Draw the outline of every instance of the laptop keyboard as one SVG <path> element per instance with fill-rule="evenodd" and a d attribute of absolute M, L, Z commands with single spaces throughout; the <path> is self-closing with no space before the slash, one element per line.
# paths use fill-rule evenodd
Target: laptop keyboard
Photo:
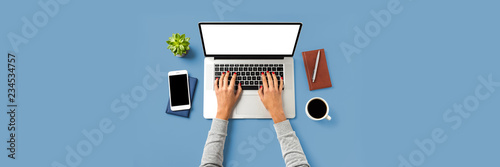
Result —
<path fill-rule="evenodd" d="M 275 72 L 276 76 L 278 80 L 278 84 L 280 84 L 280 77 L 284 77 L 284 73 L 283 64 L 215 64 L 215 76 L 214 80 L 221 76 L 222 72 L 226 72 L 229 71 L 231 75 L 229 76 L 228 81 L 230 81 L 233 73 L 237 72 L 237 77 L 235 83 L 235 85 L 241 84 L 243 90 L 258 90 L 262 84 L 261 77 L 261 73 L 269 71 L 270 73 Z"/>

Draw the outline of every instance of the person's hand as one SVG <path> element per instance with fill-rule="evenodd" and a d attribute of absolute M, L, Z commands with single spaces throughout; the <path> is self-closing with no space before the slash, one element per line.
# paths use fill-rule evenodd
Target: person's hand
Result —
<path fill-rule="evenodd" d="M 261 77 L 263 84 L 259 89 L 258 92 L 260 98 L 265 107 L 269 112 L 275 124 L 286 120 L 283 109 L 282 102 L 283 79 L 281 76 L 280 80 L 280 84 L 278 86 L 278 81 L 274 72 L 271 75 L 268 70 L 265 74 L 261 72 Z"/>
<path fill-rule="evenodd" d="M 224 120 L 228 120 L 232 112 L 234 106 L 240 96 L 242 92 L 241 84 L 238 84 L 238 88 L 236 92 L 234 91 L 236 77 L 236 73 L 234 73 L 231 80 L 229 86 L 228 83 L 229 71 L 226 72 L 228 73 L 222 73 L 221 77 L 216 79 L 214 85 L 214 89 L 217 99 L 217 113 L 216 118 L 222 119 Z"/>

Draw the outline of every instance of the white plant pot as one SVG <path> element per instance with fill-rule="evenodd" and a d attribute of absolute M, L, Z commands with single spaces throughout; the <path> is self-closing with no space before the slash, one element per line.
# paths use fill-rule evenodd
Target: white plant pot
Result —
<path fill-rule="evenodd" d="M 176 54 L 178 55 L 176 55 L 174 56 L 179 57 L 183 57 L 188 54 L 189 50 L 187 50 L 186 53 L 185 53 L 181 55 Z"/>

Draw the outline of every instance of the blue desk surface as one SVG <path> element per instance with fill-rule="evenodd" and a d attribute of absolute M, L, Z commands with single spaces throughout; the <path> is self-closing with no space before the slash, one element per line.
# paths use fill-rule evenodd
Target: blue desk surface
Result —
<path fill-rule="evenodd" d="M 15 161 L 7 158 L 7 142 L 1 142 L 1 163 L 10 166 L 55 166 L 59 163 L 65 166 L 199 166 L 205 140 L 212 121 L 203 119 L 203 53 L 197 23 L 201 21 L 298 21 L 304 23 L 295 53 L 296 117 L 290 121 L 300 140 L 311 166 L 333 166 L 337 167 L 418 165 L 427 166 L 499 166 L 500 135 L 497 131 L 500 124 L 500 87 L 488 85 L 489 79 L 500 83 L 500 45 L 499 2 L 378 0 L 364 1 L 275 1 L 253 0 L 167 1 L 72 1 L 60 6 L 53 16 L 43 17 L 36 13 L 43 10 L 37 0 L 2 2 L 1 19 L 1 53 L 14 50 L 6 35 L 10 32 L 23 36 L 23 17 L 32 22 L 34 14 L 38 20 L 38 30 L 26 36 L 27 43 L 19 44 L 17 67 L 18 77 L 17 148 Z M 279 144 L 276 139 L 271 120 L 231 120 L 224 155 L 226 166 L 284 166 Z M 190 119 L 165 114 L 168 96 L 166 77 L 155 78 L 148 69 L 164 72 L 185 69 L 200 81 L 196 89 Z M 314 91 L 308 90 L 301 52 L 320 48 L 325 48 L 333 87 Z M 332 121 L 315 122 L 308 119 L 303 109 L 307 100 L 316 96 L 322 97 L 330 103 Z M 184 58 L 173 57 L 165 42 L 172 33 L 184 33 L 191 38 L 190 53 Z M 387 11 L 393 9 L 390 20 L 383 27 L 370 12 Z M 8 115 L 2 112 L 0 119 L 0 139 L 7 140 Z M 347 59 L 341 48 L 343 42 L 358 49 Z M 369 31 L 368 41 L 354 41 L 357 37 L 356 26 L 364 32 Z M 92 129 L 101 129 L 102 136 L 94 135 L 96 142 L 92 143 L 82 132 L 96 132 Z M 67 155 L 74 158 L 73 149 L 79 157 L 66 163 Z M 6 59 L 2 58 L 1 69 L 7 69 Z M 157 86 L 145 89 L 144 81 Z M 1 89 L 2 94 L 6 94 L 7 89 Z"/>

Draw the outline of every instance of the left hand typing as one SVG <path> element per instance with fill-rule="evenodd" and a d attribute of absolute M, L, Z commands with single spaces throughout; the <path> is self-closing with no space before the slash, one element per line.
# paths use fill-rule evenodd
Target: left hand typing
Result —
<path fill-rule="evenodd" d="M 235 88 L 236 73 L 233 74 L 229 84 L 228 83 L 229 71 L 226 72 L 228 73 L 222 73 L 221 77 L 216 79 L 214 85 L 214 90 L 216 94 L 217 100 L 217 113 L 216 118 L 226 120 L 228 120 L 236 103 L 242 92 L 241 84 L 238 84 L 238 88 L 236 92 L 235 93 L 234 86 Z"/>

